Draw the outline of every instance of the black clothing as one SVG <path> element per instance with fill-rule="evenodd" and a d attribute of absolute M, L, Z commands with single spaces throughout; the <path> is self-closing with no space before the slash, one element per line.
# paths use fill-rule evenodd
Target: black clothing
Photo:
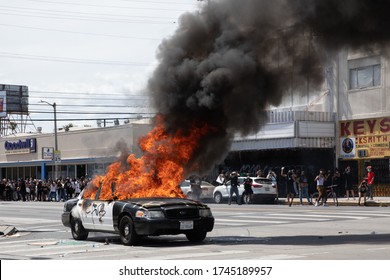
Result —
<path fill-rule="evenodd" d="M 244 184 L 244 189 L 246 194 L 253 194 L 252 185 L 253 180 L 251 178 L 247 177 L 246 179 L 245 177 Z"/>

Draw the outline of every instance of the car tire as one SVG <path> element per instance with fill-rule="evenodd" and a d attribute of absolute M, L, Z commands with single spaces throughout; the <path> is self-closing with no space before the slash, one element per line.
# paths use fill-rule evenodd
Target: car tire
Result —
<path fill-rule="evenodd" d="M 216 192 L 214 195 L 214 199 L 215 203 L 219 204 L 222 203 L 223 199 L 223 197 L 221 193 L 220 192 Z"/>
<path fill-rule="evenodd" d="M 88 237 L 89 232 L 84 228 L 80 219 L 75 218 L 71 218 L 71 231 L 72 235 L 75 240 L 86 240 Z"/>
<path fill-rule="evenodd" d="M 202 230 L 198 231 L 192 231 L 186 234 L 187 239 L 191 242 L 201 242 L 206 238 L 207 232 Z"/>
<path fill-rule="evenodd" d="M 119 228 L 120 238 L 122 243 L 127 246 L 133 245 L 137 243 L 139 239 L 139 237 L 136 233 L 134 228 L 134 224 L 132 220 L 129 216 L 123 216 L 120 221 L 119 224 Z"/>

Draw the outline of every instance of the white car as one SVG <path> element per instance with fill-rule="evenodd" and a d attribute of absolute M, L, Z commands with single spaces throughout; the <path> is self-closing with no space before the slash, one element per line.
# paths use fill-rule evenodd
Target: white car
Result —
<path fill-rule="evenodd" d="M 200 199 L 213 199 L 213 193 L 215 186 L 205 181 L 201 181 L 201 187 L 202 193 L 201 191 Z M 186 197 L 190 199 L 194 199 L 194 197 L 192 193 L 191 188 L 190 180 L 184 180 L 180 185 L 180 187 L 183 192 L 186 196 Z"/>
<path fill-rule="evenodd" d="M 277 198 L 277 188 L 276 184 L 269 179 L 260 177 L 250 177 L 253 181 L 252 183 L 253 197 L 251 202 L 260 201 L 265 201 L 274 202 Z M 217 203 L 221 203 L 229 199 L 231 185 L 229 180 L 225 185 L 215 187 L 213 194 L 214 201 Z M 238 189 L 240 197 L 243 203 L 248 203 L 250 202 L 243 197 L 244 187 L 243 183 L 246 177 L 239 177 L 238 180 L 239 184 Z M 233 195 L 233 200 L 237 199 L 236 198 L 234 193 Z"/>

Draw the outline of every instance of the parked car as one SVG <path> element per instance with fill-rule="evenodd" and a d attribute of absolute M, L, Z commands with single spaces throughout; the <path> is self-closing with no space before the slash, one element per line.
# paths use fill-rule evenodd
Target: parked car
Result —
<path fill-rule="evenodd" d="M 213 198 L 213 194 L 215 186 L 205 181 L 201 181 L 201 190 L 200 199 L 204 199 L 205 200 L 209 199 L 212 200 Z M 190 199 L 194 199 L 193 193 L 192 193 L 190 180 L 184 180 L 180 185 L 180 187 L 183 192 L 186 196 L 186 197 Z"/>
<path fill-rule="evenodd" d="M 253 180 L 252 185 L 253 195 L 251 203 L 258 202 L 274 202 L 277 198 L 277 186 L 269 179 L 261 177 L 249 177 Z M 217 203 L 221 203 L 229 199 L 231 185 L 229 180 L 225 185 L 222 185 L 215 187 L 213 194 L 214 201 Z M 243 182 L 246 177 L 239 177 L 238 180 L 239 184 L 238 189 L 240 197 L 242 203 L 249 203 L 249 201 L 245 199 L 243 195 L 244 191 L 244 187 Z M 233 195 L 233 199 L 237 199 L 234 193 Z"/>
<path fill-rule="evenodd" d="M 77 240 L 84 240 L 88 238 L 89 232 L 103 232 L 119 234 L 121 241 L 124 245 L 132 245 L 137 244 L 141 237 L 147 236 L 168 235 L 185 234 L 188 240 L 194 242 L 200 242 L 204 240 L 208 232 L 212 231 L 214 224 L 214 218 L 210 209 L 207 205 L 191 200 L 179 198 L 142 198 L 123 200 L 99 200 L 100 189 L 98 191 L 95 199 L 87 199 L 83 198 L 83 193 L 77 198 L 66 201 L 64 207 L 62 215 L 62 222 L 64 226 L 70 227 L 73 238 Z"/>

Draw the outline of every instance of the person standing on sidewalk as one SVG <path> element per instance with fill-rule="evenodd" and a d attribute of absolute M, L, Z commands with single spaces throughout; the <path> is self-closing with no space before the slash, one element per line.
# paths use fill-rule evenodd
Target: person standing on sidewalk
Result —
<path fill-rule="evenodd" d="M 363 180 L 360 184 L 358 188 L 358 196 L 359 194 L 358 201 L 358 206 L 360 206 L 361 198 L 363 195 L 363 203 L 365 207 L 366 205 L 366 194 L 368 190 L 367 180 L 365 179 L 363 179 Z"/>
<path fill-rule="evenodd" d="M 343 174 L 343 176 L 345 187 L 347 200 L 349 200 L 349 193 L 351 193 L 354 200 L 355 198 L 355 196 L 353 188 L 353 179 L 351 170 L 350 166 L 347 166 Z"/>
<path fill-rule="evenodd" d="M 367 197 L 370 197 L 370 200 L 373 200 L 373 186 L 375 178 L 375 174 L 372 170 L 372 166 L 367 166 L 367 180 L 368 192 Z"/>

